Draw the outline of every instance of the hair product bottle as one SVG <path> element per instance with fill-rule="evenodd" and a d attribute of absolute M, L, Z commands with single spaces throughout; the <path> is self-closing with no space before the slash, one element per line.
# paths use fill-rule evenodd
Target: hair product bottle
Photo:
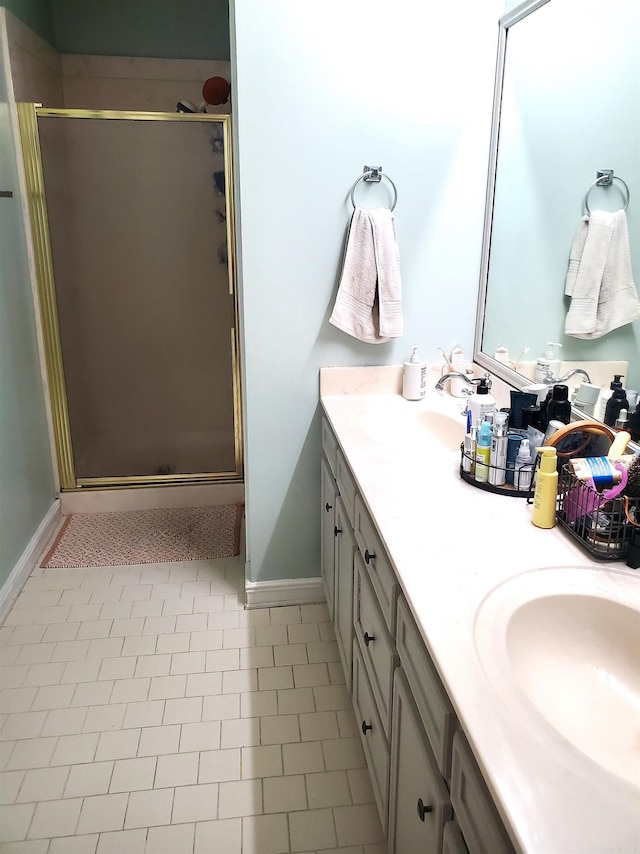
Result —
<path fill-rule="evenodd" d="M 541 528 L 554 528 L 556 517 L 556 501 L 558 484 L 557 461 L 557 455 L 555 447 L 541 446 L 537 449 L 541 456 L 540 468 L 537 475 L 531 520 L 534 525 Z"/>
<path fill-rule="evenodd" d="M 412 352 L 409 360 L 405 361 L 403 365 L 403 388 L 402 393 L 404 398 L 408 400 L 419 400 L 424 397 L 426 389 L 426 364 L 421 362 L 417 354 L 417 345 L 412 347 Z"/>

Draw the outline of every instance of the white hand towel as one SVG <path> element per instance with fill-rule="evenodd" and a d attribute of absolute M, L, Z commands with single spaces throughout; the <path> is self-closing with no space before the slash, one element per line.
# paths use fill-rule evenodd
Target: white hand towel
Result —
<path fill-rule="evenodd" d="M 367 343 L 383 343 L 402 334 L 402 319 L 399 262 L 394 219 L 388 208 L 372 211 L 356 208 L 351 219 L 341 276 L 335 304 L 329 322 L 343 331 Z"/>
<path fill-rule="evenodd" d="M 632 275 L 626 215 L 623 210 L 612 212 L 595 210 L 581 221 L 572 246 L 565 288 L 565 293 L 573 298 L 565 322 L 565 334 L 582 339 L 595 339 L 640 318 L 640 306 Z"/>

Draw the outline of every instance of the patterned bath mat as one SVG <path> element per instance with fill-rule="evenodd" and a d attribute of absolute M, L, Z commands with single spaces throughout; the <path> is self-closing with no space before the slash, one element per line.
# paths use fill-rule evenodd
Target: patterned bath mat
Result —
<path fill-rule="evenodd" d="M 91 514 L 73 514 L 68 516 L 53 545 L 43 559 L 41 566 L 45 568 L 69 568 L 124 565 L 225 558 L 239 554 L 241 524 L 243 505 L 220 505 L 195 508 L 161 509 Z"/>

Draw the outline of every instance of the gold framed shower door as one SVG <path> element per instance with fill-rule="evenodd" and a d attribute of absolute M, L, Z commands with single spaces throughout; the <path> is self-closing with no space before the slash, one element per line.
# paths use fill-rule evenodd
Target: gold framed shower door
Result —
<path fill-rule="evenodd" d="M 239 482 L 242 478 L 243 470 L 238 308 L 235 281 L 235 231 L 231 133 L 231 118 L 227 115 L 189 114 L 144 112 L 52 109 L 24 103 L 17 104 L 36 272 L 42 333 L 55 445 L 61 488 L 67 492 L 84 488 L 125 487 L 211 482 Z M 52 247 L 51 231 L 38 120 L 42 118 L 93 119 L 116 121 L 202 123 L 220 123 L 222 132 L 223 173 L 226 234 L 226 267 L 229 298 L 231 302 L 231 322 L 229 330 L 229 364 L 231 372 L 231 385 L 227 396 L 232 399 L 232 435 L 227 438 L 232 444 L 232 464 L 216 471 L 163 472 L 83 476 L 77 471 L 65 365 Z"/>

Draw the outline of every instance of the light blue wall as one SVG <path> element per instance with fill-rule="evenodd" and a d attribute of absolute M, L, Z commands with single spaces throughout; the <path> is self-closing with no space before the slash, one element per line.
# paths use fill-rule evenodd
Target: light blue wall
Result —
<path fill-rule="evenodd" d="M 321 366 L 400 364 L 415 343 L 428 361 L 438 361 L 437 346 L 449 349 L 458 342 L 471 354 L 478 280 L 498 20 L 505 0 L 461 0 L 452 19 L 450 3 L 422 5 L 412 0 L 362 0 L 313 2 L 236 0 L 232 7 L 232 47 L 236 69 L 233 98 L 240 202 L 241 290 L 244 330 L 244 391 L 246 400 L 247 536 L 249 578 L 254 581 L 319 575 L 319 448 L 318 374 Z M 345 233 L 351 212 L 348 191 L 365 164 L 382 166 L 396 182 L 399 195 L 396 215 L 404 291 L 405 337 L 385 345 L 364 345 L 327 324 L 335 296 Z M 369 207 L 370 197 L 361 186 L 357 201 Z"/>
<path fill-rule="evenodd" d="M 1 4 L 52 46 L 55 41 L 51 0 L 3 0 Z"/>
<path fill-rule="evenodd" d="M 4 582 L 26 548 L 55 498 L 55 493 L 37 343 L 35 318 L 29 274 L 24 226 L 21 210 L 13 139 L 9 111 L 4 64 L 0 63 L 0 173 L 3 189 L 13 190 L 14 199 L 0 198 L 0 585 Z M 6 52 L 3 14 L 0 18 L 0 52 Z"/>

